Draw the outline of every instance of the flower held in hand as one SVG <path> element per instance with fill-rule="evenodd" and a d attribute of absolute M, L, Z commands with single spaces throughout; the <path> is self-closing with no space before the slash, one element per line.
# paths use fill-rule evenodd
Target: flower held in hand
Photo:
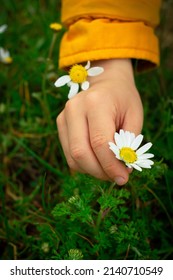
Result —
<path fill-rule="evenodd" d="M 55 86 L 58 87 L 64 86 L 66 83 L 70 88 L 70 90 L 68 96 L 69 99 L 76 95 L 77 94 L 79 90 L 79 87 L 80 85 L 82 90 L 87 90 L 89 87 L 89 83 L 87 80 L 87 76 L 96 76 L 102 73 L 105 70 L 101 67 L 91 67 L 90 69 L 90 61 L 88 61 L 85 67 L 79 64 L 72 66 L 69 72 L 69 75 L 65 75 L 57 79 L 56 83 L 55 81 Z"/>
<path fill-rule="evenodd" d="M 146 153 L 151 147 L 152 145 L 151 141 L 140 148 L 139 147 L 143 139 L 143 135 L 139 134 L 139 135 L 135 137 L 135 134 L 128 131 L 125 131 L 121 129 L 119 133 L 116 132 L 114 136 L 115 144 L 113 142 L 109 142 L 109 147 L 115 155 L 118 160 L 124 161 L 125 164 L 130 168 L 134 168 L 139 171 L 142 171 L 142 168 L 151 168 L 151 167 L 154 163 L 150 158 L 154 157 L 154 155 L 150 153 Z"/>

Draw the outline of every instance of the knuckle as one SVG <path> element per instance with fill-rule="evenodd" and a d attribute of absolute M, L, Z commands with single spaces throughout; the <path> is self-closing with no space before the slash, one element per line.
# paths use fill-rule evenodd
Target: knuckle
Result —
<path fill-rule="evenodd" d="M 70 169 L 77 170 L 77 167 L 74 161 L 71 157 L 67 157 L 67 159 L 66 157 L 67 163 L 70 168 Z"/>
<path fill-rule="evenodd" d="M 99 133 L 97 134 L 96 134 L 92 137 L 91 141 L 91 145 L 93 149 L 98 149 L 102 147 L 106 142 L 105 136 L 103 134 Z"/>
<path fill-rule="evenodd" d="M 79 109 L 81 105 L 78 103 L 78 99 L 74 97 L 74 98 L 71 99 L 66 102 L 64 110 L 64 115 L 65 115 L 67 119 L 71 119 L 75 114 L 76 116 L 76 113 L 78 109 L 78 107 Z"/>
<path fill-rule="evenodd" d="M 65 110 L 67 110 L 71 107 L 72 101 L 73 100 L 68 100 L 65 104 Z"/>
<path fill-rule="evenodd" d="M 59 135 L 63 134 L 62 133 L 63 127 L 63 119 L 61 115 L 61 113 L 56 119 L 57 130 Z"/>
<path fill-rule="evenodd" d="M 65 112 L 72 112 L 70 111 L 74 112 L 73 111 L 76 106 L 75 102 L 76 104 L 75 99 L 71 99 L 67 101 L 65 105 L 65 109 L 64 107 Z"/>
<path fill-rule="evenodd" d="M 84 159 L 86 154 L 85 150 L 79 147 L 72 147 L 71 150 L 71 155 L 72 159 L 76 160 L 74 161 L 79 161 Z"/>
<path fill-rule="evenodd" d="M 62 122 L 61 114 L 57 116 L 56 121 L 57 126 L 60 126 Z"/>
<path fill-rule="evenodd" d="M 98 104 L 99 96 L 97 91 L 95 91 L 93 92 L 92 90 L 92 94 L 88 93 L 86 96 L 85 100 L 86 104 L 90 107 L 93 107 Z"/>

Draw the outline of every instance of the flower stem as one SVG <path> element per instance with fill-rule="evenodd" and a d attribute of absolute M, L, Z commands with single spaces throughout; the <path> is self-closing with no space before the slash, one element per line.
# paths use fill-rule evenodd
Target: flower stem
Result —
<path fill-rule="evenodd" d="M 114 188 L 116 184 L 114 181 L 110 186 L 107 193 L 110 194 Z"/>
<path fill-rule="evenodd" d="M 101 208 L 100 210 L 97 217 L 95 229 L 95 235 L 97 235 L 99 231 L 100 226 L 102 219 L 103 210 Z"/>
<path fill-rule="evenodd" d="M 109 212 L 111 208 L 104 209 L 104 211 L 101 207 L 97 217 L 95 229 L 95 234 L 97 235 L 99 231 L 100 225 L 102 221 L 103 220 L 104 220 L 106 216 Z M 107 191 L 107 195 L 108 194 L 110 195 L 113 189 L 116 184 L 114 181 L 109 187 Z"/>
<path fill-rule="evenodd" d="M 57 34 L 59 33 L 54 32 L 53 35 L 51 43 L 49 50 L 48 57 L 48 59 L 51 59 L 52 57 L 52 55 L 55 44 L 57 38 Z"/>
<path fill-rule="evenodd" d="M 48 55 L 46 62 L 46 65 L 43 77 L 42 84 L 43 99 L 44 103 L 43 106 L 44 104 L 44 112 L 46 120 L 46 122 L 48 118 L 48 123 L 51 124 L 51 120 L 50 111 L 49 105 L 47 97 L 46 82 L 48 70 L 49 68 L 49 64 L 51 60 L 53 51 L 55 44 L 57 36 L 57 33 L 53 33 L 53 35 L 49 50 Z"/>
<path fill-rule="evenodd" d="M 49 125 L 51 123 L 50 110 L 47 97 L 46 84 L 46 79 L 48 67 L 48 61 L 46 61 L 46 66 L 45 71 L 43 76 L 42 85 L 43 101 L 42 103 L 44 112 L 44 116 L 47 122 L 47 118 L 48 120 Z"/>

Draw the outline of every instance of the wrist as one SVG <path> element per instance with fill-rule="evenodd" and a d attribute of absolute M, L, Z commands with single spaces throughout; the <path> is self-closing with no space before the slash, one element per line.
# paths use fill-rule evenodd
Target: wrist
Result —
<path fill-rule="evenodd" d="M 91 62 L 92 66 L 97 66 L 102 67 L 104 68 L 104 72 L 100 76 L 96 77 L 93 77 L 92 80 L 94 82 L 93 80 L 97 81 L 101 80 L 110 79 L 115 79 L 115 77 L 125 79 L 132 80 L 130 81 L 134 82 L 134 75 L 132 63 L 131 59 L 107 59 L 103 60 L 93 61 Z"/>

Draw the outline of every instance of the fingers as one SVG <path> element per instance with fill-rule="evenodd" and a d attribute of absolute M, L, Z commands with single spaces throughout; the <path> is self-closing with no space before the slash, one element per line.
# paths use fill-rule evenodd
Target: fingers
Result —
<path fill-rule="evenodd" d="M 128 168 L 122 162 L 115 158 L 114 154 L 110 151 L 108 142 L 113 141 L 113 137 L 116 130 L 116 124 L 120 124 L 120 114 L 118 115 L 115 110 L 115 107 L 111 98 L 110 101 L 106 94 L 104 98 L 100 98 L 100 92 L 92 93 L 92 95 L 88 94 L 86 99 L 85 93 L 82 93 L 67 102 L 65 108 L 57 119 L 57 123 L 59 136 L 68 164 L 72 170 L 76 170 L 83 173 L 87 173 L 99 179 L 116 181 L 117 185 L 123 185 L 128 181 L 129 175 L 133 170 Z M 143 111 L 140 97 L 134 106 L 129 103 L 123 115 L 123 122 L 121 119 L 121 127 L 118 127 L 135 133 L 136 135 L 141 132 L 143 121 Z"/>
<path fill-rule="evenodd" d="M 88 112 L 88 122 L 90 138 L 91 146 L 98 160 L 104 171 L 111 180 L 115 180 L 119 185 L 123 185 L 128 181 L 129 173 L 127 169 L 123 163 L 116 159 L 112 152 L 108 149 L 108 142 L 113 140 L 113 136 L 115 132 L 116 115 L 113 111 L 111 112 L 109 106 L 106 106 L 104 101 L 99 103 L 99 107 L 95 111 L 96 105 L 92 99 L 90 107 L 94 108 Z"/>
<path fill-rule="evenodd" d="M 82 173 L 84 173 L 84 172 L 80 166 L 75 162 L 71 156 L 70 152 L 69 151 L 69 145 L 68 134 L 66 122 L 65 118 L 64 111 L 57 117 L 57 125 L 59 138 L 63 149 L 64 154 L 66 158 L 67 162 L 69 166 L 72 170 L 78 171 Z"/>
<path fill-rule="evenodd" d="M 57 121 L 58 131 L 61 144 L 68 164 L 71 169 L 84 173 L 87 173 L 97 178 L 104 180 L 109 180 L 108 176 L 104 172 L 99 163 L 92 150 L 90 146 L 88 134 L 88 127 L 86 117 L 85 117 L 83 108 L 77 104 L 75 104 L 75 98 L 72 103 L 72 101 L 67 102 L 66 106 L 63 112 L 58 116 Z"/>

